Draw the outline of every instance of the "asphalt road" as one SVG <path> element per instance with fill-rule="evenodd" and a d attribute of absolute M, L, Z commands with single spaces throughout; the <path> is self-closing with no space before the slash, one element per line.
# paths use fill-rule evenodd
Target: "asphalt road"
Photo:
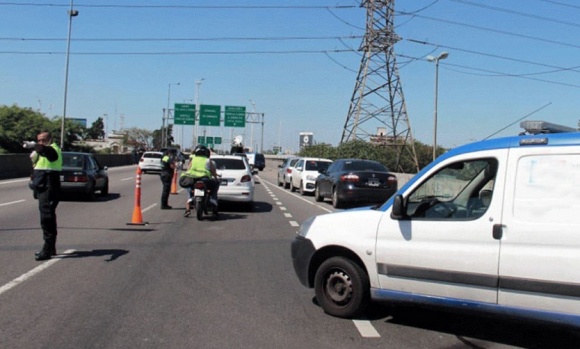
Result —
<path fill-rule="evenodd" d="M 92 203 L 67 197 L 57 208 L 59 230 L 58 249 L 59 257 L 45 262 L 34 262 L 33 254 L 42 245 L 38 208 L 25 179 L 0 181 L 0 348 L 396 348 L 509 348 L 514 347 L 547 348 L 580 347 L 579 330 L 514 319 L 448 312 L 440 309 L 422 308 L 405 305 L 373 305 L 366 319 L 354 321 L 335 318 L 325 314 L 316 303 L 313 291 L 302 286 L 294 275 L 290 255 L 290 244 L 300 223 L 310 216 L 334 211 L 330 202 L 316 203 L 312 196 L 303 197 L 277 186 L 275 178 L 276 168 L 268 167 L 256 175 L 255 207 L 252 212 L 242 210 L 235 205 L 222 205 L 222 218 L 218 221 L 197 221 L 194 217 L 182 218 L 186 194 L 181 189 L 169 198 L 174 210 L 160 210 L 161 183 L 157 175 L 143 175 L 141 209 L 144 225 L 131 225 L 135 190 L 135 166 L 110 169 L 110 194 Z"/>

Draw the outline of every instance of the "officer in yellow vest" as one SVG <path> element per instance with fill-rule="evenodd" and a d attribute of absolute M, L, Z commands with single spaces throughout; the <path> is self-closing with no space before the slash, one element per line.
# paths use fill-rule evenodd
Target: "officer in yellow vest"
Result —
<path fill-rule="evenodd" d="M 61 150 L 57 144 L 52 142 L 52 137 L 50 133 L 46 131 L 42 131 L 37 136 L 37 142 L 34 147 L 37 154 L 37 159 L 34 167 L 32 179 L 32 187 L 39 202 L 40 222 L 43 233 L 44 244 L 42 249 L 34 254 L 37 261 L 47 260 L 56 254 L 57 226 L 56 207 L 58 206 L 60 198 L 60 173 L 62 169 L 62 155 Z"/>
<path fill-rule="evenodd" d="M 173 177 L 174 173 L 175 165 L 169 149 L 164 150 L 164 155 L 161 160 L 162 166 L 162 171 L 160 176 L 163 186 L 162 190 L 161 203 L 161 209 L 164 210 L 168 209 L 172 209 L 172 207 L 168 205 L 168 200 Z"/>
<path fill-rule="evenodd" d="M 209 159 L 210 155 L 210 151 L 206 146 L 198 145 L 194 150 L 193 155 L 190 159 L 190 163 L 187 172 L 188 176 L 196 178 L 203 178 L 206 185 L 210 192 L 210 203 L 216 207 L 218 206 L 217 198 L 218 200 L 217 194 L 219 187 L 219 181 L 214 162 Z M 193 198 L 192 189 L 190 189 L 189 198 L 186 204 L 186 209 L 184 215 L 186 217 L 190 215 L 190 204 Z"/>

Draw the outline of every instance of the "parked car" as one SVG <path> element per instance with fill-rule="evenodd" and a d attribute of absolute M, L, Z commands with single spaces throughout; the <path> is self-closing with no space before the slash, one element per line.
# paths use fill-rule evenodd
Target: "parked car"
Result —
<path fill-rule="evenodd" d="M 291 248 L 294 270 L 303 285 L 313 288 L 318 305 L 330 315 L 342 317 L 360 317 L 369 301 L 401 302 L 441 307 L 453 310 L 526 318 L 580 327 L 580 267 L 580 245 L 579 184 L 580 132 L 569 133 L 525 135 L 488 140 L 457 147 L 445 153 L 419 172 L 382 206 L 341 212 L 311 217 L 303 222 Z M 312 304 L 310 297 L 305 297 L 304 302 Z"/>
<path fill-rule="evenodd" d="M 292 170 L 290 184 L 290 190 L 294 192 L 297 188 L 302 196 L 308 193 L 314 192 L 316 178 L 320 175 L 320 171 L 325 171 L 332 163 L 331 159 L 304 157 L 306 158 L 300 158 Z"/>
<path fill-rule="evenodd" d="M 277 182 L 278 186 L 282 186 L 287 189 L 290 187 L 291 177 L 292 170 L 294 166 L 299 159 L 300 158 L 294 157 L 288 157 L 284 162 L 284 163 L 278 166 L 279 168 L 277 176 Z"/>
<path fill-rule="evenodd" d="M 163 156 L 163 153 L 158 151 L 145 151 L 139 162 L 139 166 L 143 173 L 152 172 L 161 172 L 162 166 L 161 160 Z"/>
<path fill-rule="evenodd" d="M 211 158 L 215 163 L 218 175 L 222 176 L 217 198 L 221 201 L 240 202 L 245 203 L 247 210 L 253 209 L 254 193 L 255 184 L 250 167 L 246 159 L 242 156 L 230 155 L 212 155 Z"/>
<path fill-rule="evenodd" d="M 326 170 L 322 170 L 316 180 L 315 185 L 314 196 L 316 201 L 321 202 L 326 198 L 331 198 L 333 207 L 338 208 L 348 204 L 357 203 L 366 203 L 370 204 L 383 203 L 397 191 L 397 179 L 395 175 L 391 174 L 385 166 L 378 162 L 369 160 L 357 159 L 337 159 Z"/>
<path fill-rule="evenodd" d="M 256 153 L 254 159 L 254 164 L 253 168 L 257 168 L 259 171 L 263 171 L 266 165 L 265 158 L 264 154 L 258 153 Z"/>
<path fill-rule="evenodd" d="M 106 166 L 101 166 L 95 157 L 91 153 L 69 152 L 62 152 L 63 159 L 62 170 L 60 177 L 61 187 L 61 192 L 66 193 L 79 194 L 86 197 L 91 200 L 95 199 L 95 192 L 99 192 L 103 196 L 108 195 L 109 189 L 109 180 Z"/>

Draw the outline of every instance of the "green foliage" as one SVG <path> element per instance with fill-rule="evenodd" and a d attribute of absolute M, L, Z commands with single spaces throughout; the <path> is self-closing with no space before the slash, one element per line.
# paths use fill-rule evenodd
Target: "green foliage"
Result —
<path fill-rule="evenodd" d="M 53 131 L 53 123 L 42 114 L 29 108 L 21 108 L 14 105 L 12 106 L 0 106 L 0 152 L 5 153 L 19 153 L 30 152 L 30 150 L 24 149 L 22 145 L 24 141 L 35 141 L 38 133 L 43 130 L 48 130 Z M 53 137 L 55 136 L 53 132 Z"/>
<path fill-rule="evenodd" d="M 87 134 L 88 138 L 96 140 L 103 139 L 105 138 L 105 134 L 103 118 L 99 117 L 96 121 L 92 123 L 91 127 L 87 130 Z"/>
<path fill-rule="evenodd" d="M 327 144 L 321 144 L 305 147 L 300 151 L 299 156 L 320 157 L 334 160 L 342 158 L 350 158 L 367 159 L 377 161 L 385 165 L 390 170 L 394 172 L 415 173 L 416 167 L 411 150 L 408 146 L 402 153 L 399 160 L 397 149 L 393 146 L 377 145 L 359 140 L 349 142 L 340 144 L 337 148 Z M 432 147 L 419 142 L 415 142 L 415 149 L 420 170 L 432 161 Z M 438 154 L 444 153 L 445 149 L 438 148 Z"/>

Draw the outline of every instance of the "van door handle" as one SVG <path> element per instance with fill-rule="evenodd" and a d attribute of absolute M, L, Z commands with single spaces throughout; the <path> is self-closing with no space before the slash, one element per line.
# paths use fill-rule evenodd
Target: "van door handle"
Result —
<path fill-rule="evenodd" d="M 493 225 L 493 230 L 492 234 L 494 239 L 499 240 L 502 238 L 503 234 L 503 225 L 501 224 L 497 224 Z"/>

